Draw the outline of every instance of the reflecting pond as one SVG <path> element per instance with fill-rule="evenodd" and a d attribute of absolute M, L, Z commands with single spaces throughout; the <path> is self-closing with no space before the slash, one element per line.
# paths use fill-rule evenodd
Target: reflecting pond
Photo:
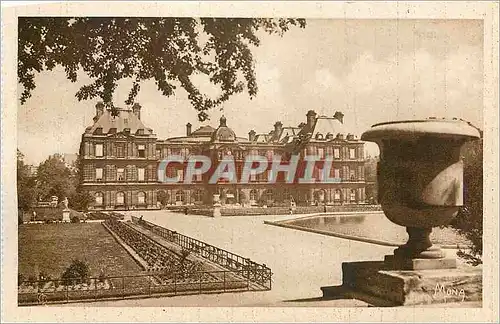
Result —
<path fill-rule="evenodd" d="M 349 235 L 383 241 L 397 244 L 401 244 L 405 243 L 408 237 L 406 232 L 406 228 L 395 224 L 388 220 L 383 213 L 373 213 L 371 214 L 331 215 L 307 217 L 281 222 L 283 223 L 313 229 L 321 230 L 339 234 Z M 451 228 L 438 228 L 433 229 L 431 236 L 432 243 L 446 245 L 454 245 L 458 244 L 463 245 L 467 244 L 467 240 L 456 232 Z"/>

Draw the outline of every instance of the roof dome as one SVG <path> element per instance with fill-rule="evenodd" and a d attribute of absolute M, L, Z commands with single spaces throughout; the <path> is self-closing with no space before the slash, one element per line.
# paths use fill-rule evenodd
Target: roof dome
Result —
<path fill-rule="evenodd" d="M 234 141 L 236 140 L 236 136 L 234 132 L 231 128 L 227 127 L 225 115 L 220 118 L 220 124 L 219 126 L 212 135 L 212 141 Z"/>

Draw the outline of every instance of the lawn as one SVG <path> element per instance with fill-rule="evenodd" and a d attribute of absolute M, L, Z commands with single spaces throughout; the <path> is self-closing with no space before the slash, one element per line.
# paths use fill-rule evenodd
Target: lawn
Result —
<path fill-rule="evenodd" d="M 102 268 L 107 276 L 136 274 L 142 270 L 132 257 L 119 245 L 100 223 L 62 223 L 58 224 L 31 224 L 19 225 L 18 231 L 19 245 L 18 264 L 20 273 L 26 278 L 42 271 L 53 278 L 58 278 L 75 257 L 89 263 L 91 276 L 99 276 Z"/>

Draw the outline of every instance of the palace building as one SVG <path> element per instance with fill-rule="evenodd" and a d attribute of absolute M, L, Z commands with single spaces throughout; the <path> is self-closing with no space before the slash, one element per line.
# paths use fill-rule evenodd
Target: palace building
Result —
<path fill-rule="evenodd" d="M 96 210 L 156 209 L 170 206 L 193 205 L 213 205 L 214 194 L 219 194 L 221 205 L 244 206 L 278 206 L 289 205 L 292 200 L 298 205 L 324 205 L 365 204 L 364 153 L 364 143 L 351 134 L 343 134 L 343 113 L 337 112 L 331 116 L 319 116 L 312 110 L 307 112 L 306 121 L 297 126 L 285 126 L 278 120 L 269 133 L 258 134 L 251 129 L 247 137 L 238 137 L 223 116 L 216 127 L 206 125 L 192 131 L 192 124 L 187 123 L 185 136 L 159 140 L 153 130 L 145 126 L 141 120 L 141 106 L 136 103 L 129 109 L 119 109 L 116 117 L 101 103 L 97 103 L 93 125 L 85 129 L 80 146 L 80 166 L 82 187 L 95 197 L 95 202 L 88 208 Z M 240 180 L 245 160 L 248 155 L 264 156 L 271 160 L 273 156 L 279 155 L 283 164 L 290 163 L 290 158 L 295 155 L 299 156 L 297 171 L 293 181 L 285 181 L 286 174 L 280 171 L 276 176 L 276 183 L 269 183 L 271 168 L 259 174 L 251 174 L 248 182 L 242 183 L 221 179 L 215 183 L 208 182 L 218 163 L 229 156 L 234 160 L 236 176 Z M 170 163 L 164 171 L 167 177 L 177 177 L 180 181 L 176 183 L 166 183 L 158 179 L 158 169 L 162 160 L 171 155 L 179 155 L 186 158 L 192 155 L 203 155 L 210 159 L 212 167 L 205 173 L 196 174 L 190 184 L 183 181 L 186 163 Z M 315 163 L 312 172 L 314 180 L 303 184 L 299 179 L 304 176 L 306 162 L 304 157 L 312 155 L 331 159 L 330 177 L 339 181 L 323 182 L 325 164 L 321 162 Z"/>

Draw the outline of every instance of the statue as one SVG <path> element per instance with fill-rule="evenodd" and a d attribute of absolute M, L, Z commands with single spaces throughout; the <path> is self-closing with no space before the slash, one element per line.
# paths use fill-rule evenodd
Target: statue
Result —
<path fill-rule="evenodd" d="M 62 212 L 63 216 L 62 221 L 65 222 L 70 222 L 70 209 L 68 208 L 69 202 L 68 198 L 66 196 L 65 199 L 62 201 L 64 208 Z"/>
<path fill-rule="evenodd" d="M 67 197 L 65 197 L 65 198 L 62 203 L 63 203 L 64 209 L 69 209 L 68 204 L 69 206 L 69 201 Z"/>

